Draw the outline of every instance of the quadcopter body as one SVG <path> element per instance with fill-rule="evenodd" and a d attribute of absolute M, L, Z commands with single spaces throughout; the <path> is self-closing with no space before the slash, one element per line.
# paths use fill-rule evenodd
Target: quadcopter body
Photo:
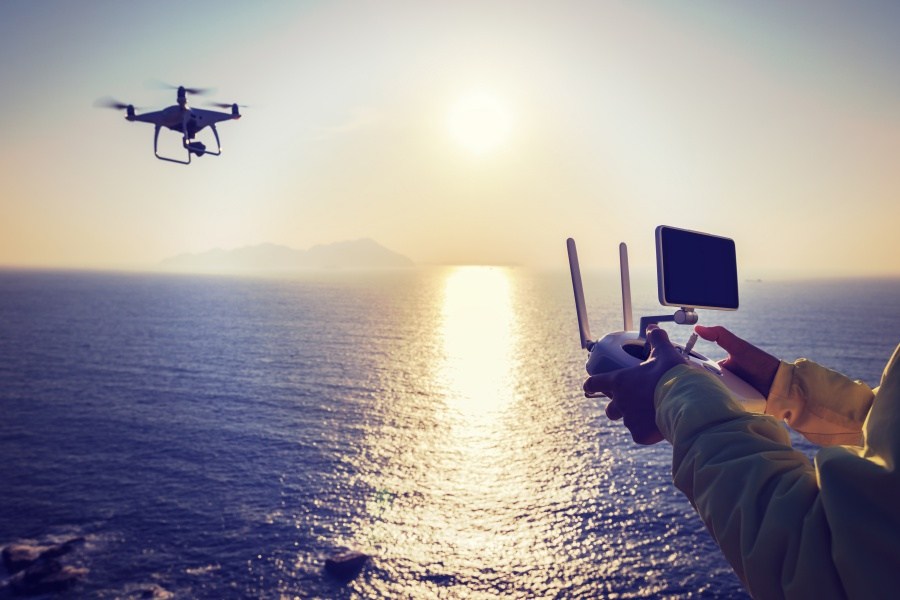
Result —
<path fill-rule="evenodd" d="M 222 108 L 231 108 L 230 113 L 187 106 L 187 94 L 204 94 L 206 90 L 178 86 L 177 91 L 177 103 L 162 110 L 137 114 L 134 105 L 120 103 L 111 99 L 99 100 L 96 105 L 126 110 L 126 120 L 150 123 L 155 127 L 153 144 L 155 156 L 161 160 L 183 164 L 190 164 L 192 156 L 221 156 L 222 148 L 216 126 L 219 122 L 241 118 L 238 104 L 214 104 Z M 186 158 L 166 156 L 160 154 L 158 148 L 159 133 L 163 128 L 180 133 L 182 137 L 182 145 L 186 151 Z M 209 149 L 203 142 L 196 139 L 198 133 L 206 127 L 210 127 L 216 142 L 216 150 Z"/>

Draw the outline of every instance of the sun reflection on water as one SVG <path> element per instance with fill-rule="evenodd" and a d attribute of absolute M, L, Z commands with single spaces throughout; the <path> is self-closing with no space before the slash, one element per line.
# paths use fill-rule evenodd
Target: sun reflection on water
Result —
<path fill-rule="evenodd" d="M 442 306 L 442 321 L 440 331 L 443 342 L 444 361 L 441 372 L 449 407 L 458 410 L 473 421 L 496 413 L 504 408 L 511 395 L 516 323 L 516 316 L 512 302 L 509 277 L 505 269 L 493 267 L 459 267 L 447 276 Z"/>
<path fill-rule="evenodd" d="M 510 557 L 522 553 L 528 545 L 521 532 L 527 525 L 510 518 L 526 493 L 521 484 L 529 478 L 516 454 L 526 443 L 510 414 L 516 405 L 513 383 L 517 365 L 516 348 L 519 329 L 512 282 L 508 269 L 496 267 L 460 267 L 446 271 L 442 287 L 435 289 L 435 319 L 429 324 L 434 342 L 428 368 L 428 395 L 416 405 L 397 405 L 398 420 L 412 427 L 393 430 L 376 441 L 380 452 L 390 452 L 390 474 L 382 471 L 372 483 L 377 490 L 367 505 L 370 520 L 363 533 L 379 555 L 404 565 L 410 560 L 430 578 L 459 577 L 461 573 L 484 573 L 487 579 L 509 567 Z"/>
<path fill-rule="evenodd" d="M 445 393 L 445 406 L 437 413 L 445 428 L 436 472 L 444 475 L 436 484 L 436 491 L 452 504 L 453 510 L 434 517 L 443 522 L 444 543 L 451 544 L 462 558 L 470 560 L 474 557 L 490 562 L 491 555 L 510 543 L 511 531 L 501 514 L 515 503 L 519 488 L 510 482 L 522 480 L 522 473 L 515 473 L 514 462 L 508 454 L 517 446 L 516 433 L 509 431 L 509 421 L 505 418 L 513 400 L 517 314 L 513 304 L 510 278 L 507 269 L 492 267 L 460 267 L 448 275 L 445 285 L 440 329 L 443 350 L 441 380 Z"/>
<path fill-rule="evenodd" d="M 565 597 L 567 590 L 596 590 L 595 582 L 617 571 L 617 556 L 606 556 L 610 544 L 597 530 L 609 521 L 608 502 L 598 500 L 596 491 L 614 461 L 609 451 L 598 456 L 584 441 L 597 432 L 575 403 L 568 406 L 565 399 L 572 386 L 562 367 L 571 357 L 552 348 L 560 329 L 534 298 L 540 294 L 518 271 L 497 267 L 460 267 L 437 272 L 421 297 L 427 307 L 408 320 L 402 344 L 392 347 L 393 383 L 371 408 L 380 415 L 366 433 L 359 466 L 367 491 L 364 512 L 356 522 L 347 545 L 372 553 L 375 559 L 370 570 L 352 585 L 360 597 L 493 598 L 529 591 L 526 597 Z M 602 565 L 594 564 L 596 555 L 605 556 Z"/>

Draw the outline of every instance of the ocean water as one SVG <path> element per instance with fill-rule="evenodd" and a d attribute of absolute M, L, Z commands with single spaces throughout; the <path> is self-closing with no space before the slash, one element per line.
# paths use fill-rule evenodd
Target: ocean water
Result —
<path fill-rule="evenodd" d="M 88 542 L 68 559 L 90 570 L 85 580 L 60 597 L 137 598 L 151 590 L 178 598 L 544 598 L 743 597 L 744 591 L 688 503 L 671 484 L 669 446 L 635 447 L 621 424 L 606 421 L 601 401 L 582 397 L 584 352 L 579 348 L 568 274 L 482 266 L 377 272 L 315 272 L 292 278 L 250 278 L 83 272 L 0 271 L 0 543 L 57 541 L 83 535 Z M 848 280 L 804 282 L 743 282 L 741 310 L 730 313 L 701 312 L 701 323 L 724 325 L 787 360 L 805 356 L 876 386 L 885 362 L 900 339 L 900 280 Z M 621 328 L 615 273 L 587 273 L 585 283 L 594 333 Z M 345 584 L 323 575 L 324 559 L 345 549 L 362 550 L 374 557 L 358 578 Z M 662 313 L 651 282 L 635 282 L 636 314 Z M 667 327 L 676 339 L 686 339 L 688 328 Z M 697 349 L 719 357 L 708 344 Z M 816 450 L 797 439 L 805 453 Z"/>

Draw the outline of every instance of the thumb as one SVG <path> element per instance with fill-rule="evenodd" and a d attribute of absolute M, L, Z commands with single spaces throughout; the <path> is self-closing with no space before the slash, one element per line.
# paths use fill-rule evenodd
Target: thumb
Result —
<path fill-rule="evenodd" d="M 651 356 L 660 357 L 671 357 L 676 354 L 680 360 L 681 356 L 672 344 L 666 331 L 660 328 L 648 329 L 647 340 L 651 348 Z"/>
<path fill-rule="evenodd" d="M 647 335 L 647 339 L 652 349 L 656 350 L 668 346 L 672 346 L 667 333 L 664 329 L 656 327 L 648 330 Z"/>

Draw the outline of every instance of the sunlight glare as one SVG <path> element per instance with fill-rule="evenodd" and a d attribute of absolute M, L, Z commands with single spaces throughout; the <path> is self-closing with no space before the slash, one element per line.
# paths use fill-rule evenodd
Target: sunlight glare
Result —
<path fill-rule="evenodd" d="M 500 146 L 510 136 L 513 120 L 511 112 L 496 96 L 483 92 L 472 92 L 461 97 L 452 105 L 447 118 L 447 128 L 452 138 L 465 149 L 477 156 L 484 155 Z"/>

